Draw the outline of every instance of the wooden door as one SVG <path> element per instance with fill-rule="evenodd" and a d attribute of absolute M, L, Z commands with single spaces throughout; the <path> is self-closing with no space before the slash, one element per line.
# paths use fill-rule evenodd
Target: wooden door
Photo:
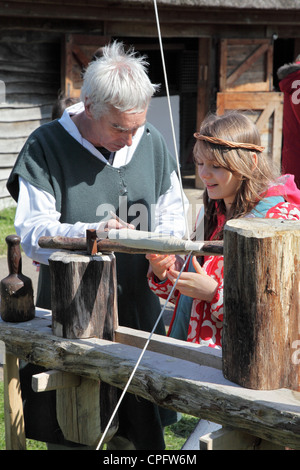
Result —
<path fill-rule="evenodd" d="M 280 170 L 281 162 L 282 132 L 283 110 L 283 93 L 279 92 L 251 92 L 239 93 L 217 93 L 217 114 L 222 115 L 225 111 L 232 110 L 239 110 L 248 115 L 248 117 L 254 121 L 261 135 L 262 144 L 265 148 L 265 152 L 273 161 Z"/>
<path fill-rule="evenodd" d="M 198 78 L 197 101 L 197 131 L 199 130 L 201 123 L 209 111 L 210 107 L 211 91 L 211 73 L 212 43 L 210 38 L 199 38 L 198 61 Z M 199 189 L 203 189 L 204 187 L 202 182 L 200 179 L 196 168 L 195 170 L 195 187 Z"/>
<path fill-rule="evenodd" d="M 273 87 L 273 45 L 271 39 L 223 39 L 220 43 L 220 59 L 219 82 L 219 88 L 221 92 L 225 92 L 267 91 L 272 91 Z"/>
<path fill-rule="evenodd" d="M 240 110 L 247 114 L 256 124 L 261 135 L 262 144 L 265 148 L 265 153 L 271 157 L 276 166 L 280 168 L 281 162 L 283 107 L 283 93 L 273 91 L 273 45 L 271 39 L 223 39 L 220 44 L 219 94 L 217 92 L 217 114 L 221 115 L 228 110 Z"/>
<path fill-rule="evenodd" d="M 64 40 L 62 55 L 62 89 L 66 97 L 79 98 L 82 84 L 83 73 L 88 64 L 92 61 L 95 54 L 102 47 L 109 42 L 110 38 L 106 36 L 85 35 L 79 34 L 66 34 Z"/>

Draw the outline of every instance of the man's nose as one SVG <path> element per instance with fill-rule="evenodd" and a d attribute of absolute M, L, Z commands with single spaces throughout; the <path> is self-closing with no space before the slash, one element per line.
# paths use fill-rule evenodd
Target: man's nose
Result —
<path fill-rule="evenodd" d="M 132 132 L 128 132 L 122 137 L 124 137 L 124 141 L 123 139 L 124 145 L 129 146 L 133 145 L 132 144 L 133 133 Z"/>

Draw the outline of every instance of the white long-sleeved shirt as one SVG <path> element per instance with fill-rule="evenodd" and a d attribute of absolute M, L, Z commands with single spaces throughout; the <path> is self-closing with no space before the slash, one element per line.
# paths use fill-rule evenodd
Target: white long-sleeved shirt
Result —
<path fill-rule="evenodd" d="M 56 209 L 55 198 L 47 192 L 35 187 L 23 178 L 19 176 L 19 195 L 15 221 L 15 228 L 17 233 L 21 238 L 22 246 L 27 256 L 43 264 L 48 264 L 48 260 L 53 250 L 41 249 L 38 244 L 39 238 L 43 236 L 86 237 L 86 229 L 99 229 L 101 225 L 99 222 L 83 223 L 79 221 L 74 224 L 60 223 L 61 214 Z M 155 208 L 155 232 L 170 233 L 180 238 L 185 234 L 185 219 L 183 205 L 188 211 L 188 200 L 184 194 L 182 200 L 179 181 L 175 170 L 171 175 L 171 185 L 167 192 L 159 198 Z M 103 162 L 109 164 L 102 154 L 88 141 L 83 138 L 70 116 L 83 111 L 83 103 L 78 103 L 66 109 L 59 121 L 66 131 L 82 145 Z M 144 126 L 137 131 L 130 147 L 124 147 L 115 154 L 113 166 L 118 168 L 129 163 L 144 131 Z"/>

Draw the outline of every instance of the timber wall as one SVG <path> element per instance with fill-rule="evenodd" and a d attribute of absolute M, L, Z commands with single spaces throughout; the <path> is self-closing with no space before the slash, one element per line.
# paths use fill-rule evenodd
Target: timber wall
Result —
<path fill-rule="evenodd" d="M 43 123 L 51 119 L 52 106 L 56 98 L 60 84 L 60 35 L 30 31 L 2 31 L 0 33 L 0 79 L 5 92 L 1 97 L 0 110 L 0 210 L 6 207 L 14 205 L 14 201 L 10 196 L 6 188 L 6 182 L 17 156 L 29 134 Z"/>

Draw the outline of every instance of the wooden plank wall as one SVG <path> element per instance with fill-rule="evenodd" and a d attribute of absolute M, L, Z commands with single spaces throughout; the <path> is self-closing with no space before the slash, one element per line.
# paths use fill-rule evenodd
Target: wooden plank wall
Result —
<path fill-rule="evenodd" d="M 57 96 L 60 85 L 60 60 L 61 40 L 60 35 L 30 31 L 2 31 L 0 33 L 0 79 L 5 91 L 5 101 L 1 96 L 0 109 L 0 210 L 15 204 L 6 189 L 6 182 L 18 154 L 30 133 L 41 124 L 51 119 L 52 106 Z"/>
<path fill-rule="evenodd" d="M 223 39 L 220 43 L 220 65 L 219 76 L 220 90 L 217 94 L 217 113 L 222 114 L 229 110 L 240 110 L 247 114 L 256 123 L 261 135 L 262 144 L 265 148 L 265 152 L 273 161 L 274 165 L 280 169 L 281 165 L 282 132 L 283 110 L 283 93 L 273 91 L 273 45 L 271 39 Z"/>

